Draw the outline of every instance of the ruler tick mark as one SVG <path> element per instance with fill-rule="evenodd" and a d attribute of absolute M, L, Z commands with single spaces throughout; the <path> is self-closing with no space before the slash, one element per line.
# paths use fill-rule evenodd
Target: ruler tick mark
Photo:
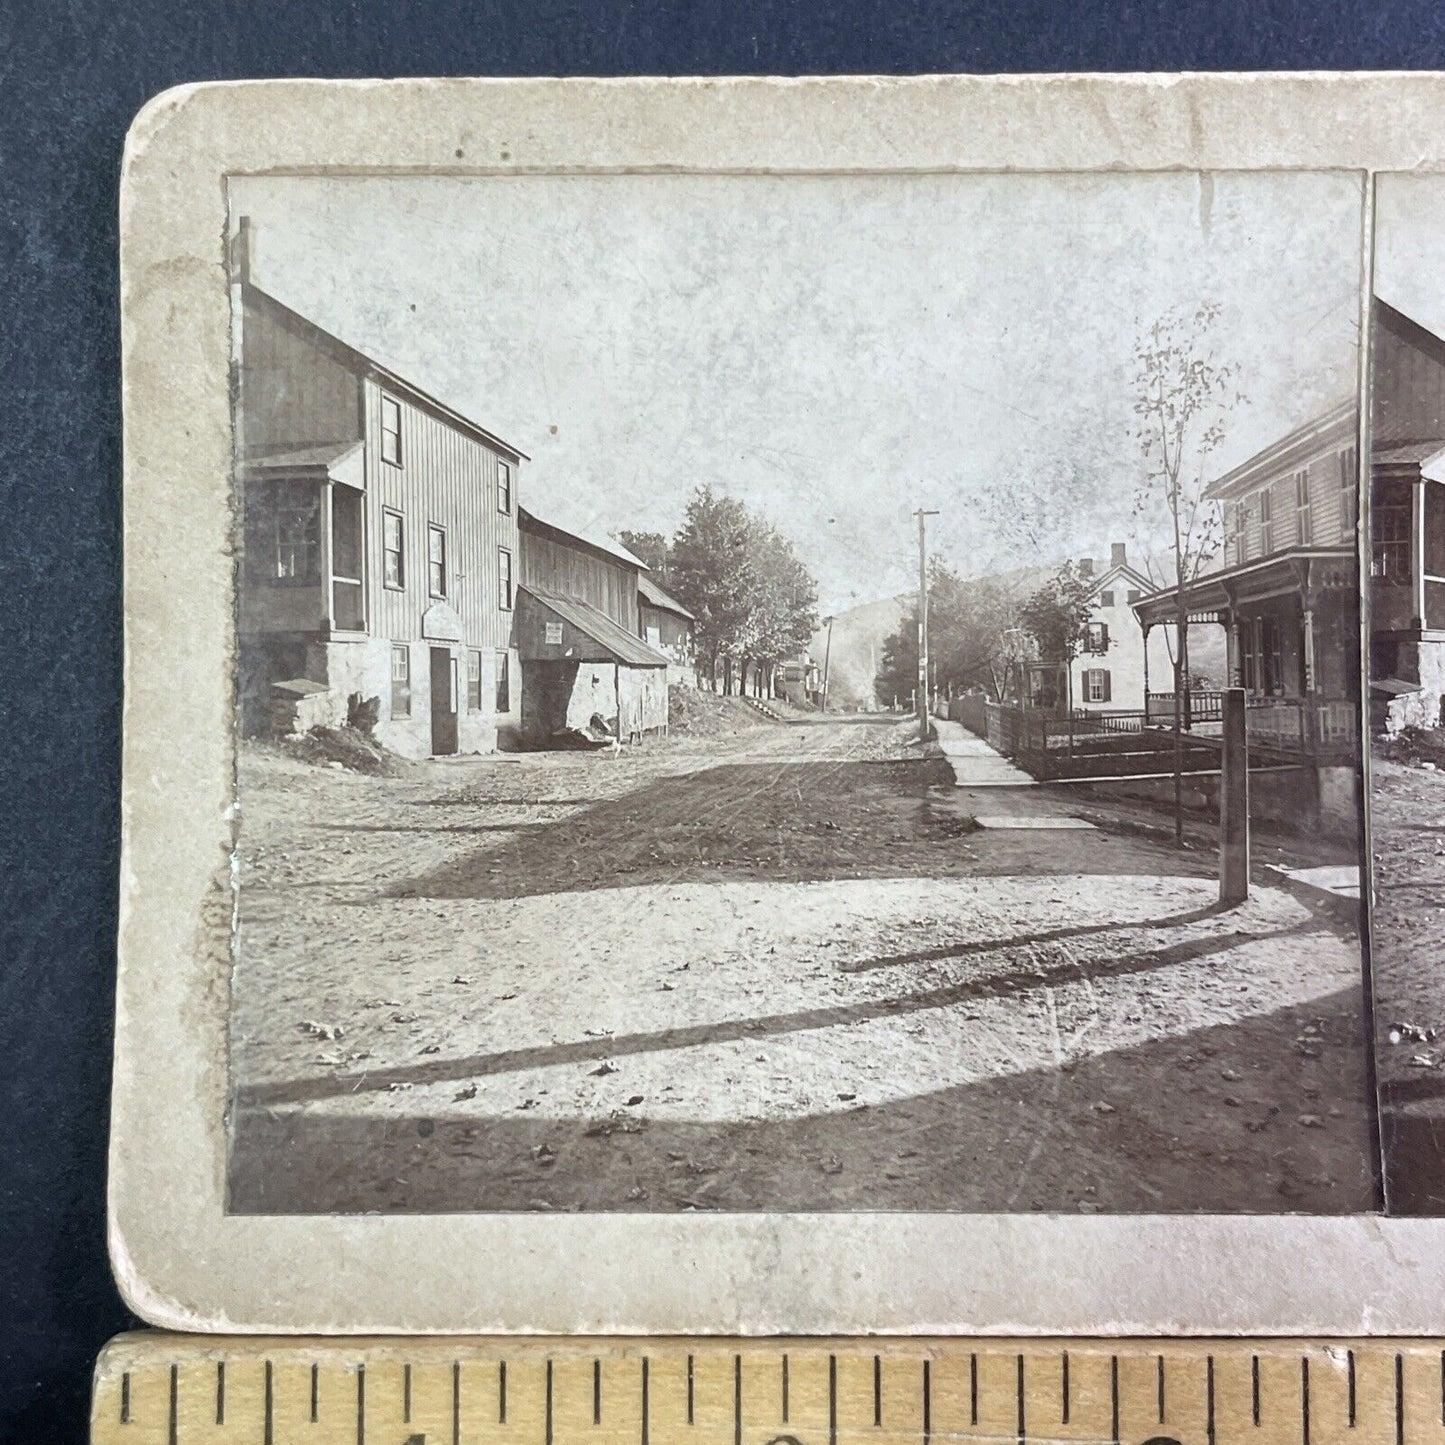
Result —
<path fill-rule="evenodd" d="M 1165 1364 L 1163 1355 L 1157 1355 L 1156 1360 L 1156 1382 L 1158 1423 L 1165 1423 L 1166 1411 Z"/>
<path fill-rule="evenodd" d="M 454 1361 L 452 1368 L 452 1395 L 451 1404 L 452 1426 L 452 1445 L 459 1445 L 461 1425 L 460 1414 L 461 1388 L 461 1361 Z"/>
<path fill-rule="evenodd" d="M 1216 1434 L 1215 1429 L 1214 1361 L 1212 1355 L 1207 1355 L 1206 1360 L 1206 1438 L 1209 1445 L 1215 1445 Z"/>
<path fill-rule="evenodd" d="M 1251 1355 L 1251 1380 L 1252 1422 L 1255 1427 L 1259 1427 L 1261 1422 L 1259 1361 L 1257 1355 Z"/>
<path fill-rule="evenodd" d="M 267 1359 L 264 1363 L 263 1408 L 263 1445 L 273 1445 L 274 1439 L 274 1376 L 272 1360 Z"/>
<path fill-rule="evenodd" d="M 931 1361 L 925 1357 L 922 1366 L 922 1433 L 924 1445 L 929 1445 L 931 1437 L 932 1422 L 931 1413 Z"/>
<path fill-rule="evenodd" d="M 978 1421 L 978 1365 L 976 1353 L 970 1353 L 970 1425 L 976 1425 Z"/>
<path fill-rule="evenodd" d="M 1394 1360 L 1394 1390 L 1395 1436 L 1396 1445 L 1404 1445 L 1404 1402 L 1403 1363 L 1402 1354 L 1396 1353 Z"/>
<path fill-rule="evenodd" d="M 122 1373 L 121 1387 L 120 1424 L 130 1424 L 130 1409 L 131 1379 L 129 1371 Z M 1445 1365 L 1445 1355 L 1442 1355 L 1442 1365 Z"/>
<path fill-rule="evenodd" d="M 593 1425 L 601 1425 L 601 1373 L 600 1360 L 593 1359 Z"/>
<path fill-rule="evenodd" d="M 1110 1364 L 1111 1429 L 1112 1445 L 1120 1445 L 1120 1405 L 1119 1382 L 1119 1364 L 1117 1355 L 1111 1355 Z"/>
<path fill-rule="evenodd" d="M 313 1363 L 311 1367 L 310 1376 L 310 1423 L 316 1423 L 318 1419 L 319 1393 L 319 1364 Z"/>
<path fill-rule="evenodd" d="M 1347 1408 L 1348 1424 L 1350 1428 L 1354 1428 L 1356 1424 L 1356 1371 L 1354 1350 L 1349 1350 L 1347 1354 Z"/>
<path fill-rule="evenodd" d="M 837 1373 L 836 1356 L 829 1354 L 828 1395 L 829 1445 L 837 1445 Z"/>
<path fill-rule="evenodd" d="M 649 1371 L 649 1359 L 645 1355 L 641 1361 L 641 1445 L 648 1445 L 650 1428 Z"/>
<path fill-rule="evenodd" d="M 875 1427 L 882 1427 L 882 1392 L 881 1359 L 876 1353 L 873 1357 L 873 1422 Z"/>
<path fill-rule="evenodd" d="M 364 1363 L 358 1366 L 357 1375 L 357 1445 L 365 1445 L 365 1367 Z"/>
<path fill-rule="evenodd" d="M 734 1354 L 734 1445 L 741 1445 L 742 1433 L 742 1410 L 743 1388 L 742 1359 L 741 1354 Z"/>
<path fill-rule="evenodd" d="M 782 1355 L 781 1374 L 781 1415 L 782 1423 L 787 1424 L 789 1420 L 789 1358 L 786 1352 Z M 1441 1361 L 1445 1361 L 1444 1355 Z"/>
<path fill-rule="evenodd" d="M 499 1361 L 498 1374 L 499 1423 L 505 1424 L 507 1419 L 507 1369 L 506 1360 Z"/>
<path fill-rule="evenodd" d="M 1025 1445 L 1026 1435 L 1025 1390 L 1025 1361 L 1023 1353 L 1016 1355 L 1016 1385 L 1017 1403 L 1016 1420 L 1018 1445 Z"/>
<path fill-rule="evenodd" d="M 553 1362 L 548 1358 L 545 1369 L 545 1410 L 544 1433 L 545 1445 L 553 1445 L 554 1433 L 553 1402 Z M 645 1393 L 646 1363 L 644 1359 L 644 1392 Z"/>
<path fill-rule="evenodd" d="M 225 1421 L 225 1361 L 218 1361 L 216 1368 L 217 1373 L 216 1384 L 216 1425 L 223 1425 Z"/>
<path fill-rule="evenodd" d="M 1061 1398 L 1062 1406 L 1061 1419 L 1062 1423 L 1067 1425 L 1070 1421 L 1070 1367 L 1069 1354 L 1067 1350 L 1062 1352 L 1061 1367 Z"/>
<path fill-rule="evenodd" d="M 169 1374 L 169 1396 L 168 1437 L 169 1445 L 177 1445 L 178 1427 L 178 1368 L 177 1364 L 171 1364 Z"/>
<path fill-rule="evenodd" d="M 1309 1445 L 1310 1439 L 1310 1412 L 1309 1361 L 1307 1356 L 1301 1358 L 1301 1401 L 1302 1439 L 1303 1445 Z"/>
<path fill-rule="evenodd" d="M 694 1422 L 694 1357 L 690 1352 L 687 1358 L 686 1381 L 686 1407 L 687 1423 L 690 1427 Z M 786 1355 L 784 1361 L 784 1417 L 786 1421 Z"/>
<path fill-rule="evenodd" d="M 412 1390 L 411 1365 L 407 1362 L 403 1367 L 403 1423 L 411 1423 L 411 1396 Z"/>

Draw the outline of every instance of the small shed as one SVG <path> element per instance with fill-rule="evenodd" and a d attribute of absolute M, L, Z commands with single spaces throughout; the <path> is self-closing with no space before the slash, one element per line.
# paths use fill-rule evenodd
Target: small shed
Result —
<path fill-rule="evenodd" d="M 663 653 L 668 661 L 668 681 L 673 684 L 696 687 L 697 681 L 694 631 L 695 615 L 644 572 L 638 574 L 639 632 L 648 645 Z"/>
<path fill-rule="evenodd" d="M 535 584 L 519 586 L 515 619 L 515 636 L 522 674 L 521 723 L 523 734 L 537 743 L 570 729 L 585 729 L 599 716 L 608 731 L 623 740 L 666 729 L 668 722 L 667 657 L 588 602 Z"/>

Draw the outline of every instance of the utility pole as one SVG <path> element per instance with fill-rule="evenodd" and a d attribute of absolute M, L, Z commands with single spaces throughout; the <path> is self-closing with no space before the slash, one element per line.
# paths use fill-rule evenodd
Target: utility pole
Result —
<path fill-rule="evenodd" d="M 828 630 L 825 645 L 825 656 L 822 683 L 821 712 L 826 714 L 828 701 L 830 656 L 831 652 L 831 639 L 834 619 L 831 615 L 823 619 Z"/>
<path fill-rule="evenodd" d="M 916 708 L 921 740 L 927 741 L 930 732 L 928 692 L 929 682 L 928 659 L 928 597 L 926 543 L 926 518 L 940 514 L 935 510 L 918 509 L 913 514 L 918 520 L 919 574 L 918 667 L 918 682 L 916 690 Z"/>

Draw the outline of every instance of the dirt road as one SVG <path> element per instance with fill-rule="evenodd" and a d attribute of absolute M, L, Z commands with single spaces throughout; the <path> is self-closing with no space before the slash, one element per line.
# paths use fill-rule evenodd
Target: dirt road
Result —
<path fill-rule="evenodd" d="M 1374 1203 L 1358 942 L 1287 894 L 1261 889 L 1244 909 L 1218 914 L 1205 858 L 1176 854 L 1130 832 L 975 832 L 944 765 L 889 718 L 744 725 L 725 737 L 663 739 L 618 756 L 555 754 L 428 763 L 380 780 L 295 762 L 271 749 L 243 757 L 242 906 L 232 1034 L 236 1097 L 232 1206 L 245 1211 L 527 1209 L 1093 1209 L 1357 1211 Z"/>

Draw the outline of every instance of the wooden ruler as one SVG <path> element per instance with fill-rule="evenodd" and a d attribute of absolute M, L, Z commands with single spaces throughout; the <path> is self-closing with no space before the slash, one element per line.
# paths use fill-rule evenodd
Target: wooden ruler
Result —
<path fill-rule="evenodd" d="M 926 1445 L 945 1441 L 1096 1442 L 1100 1445 L 1337 1445 L 1445 1445 L 1445 1349 L 1427 1341 L 1176 1341 L 895 1339 L 785 1340 L 460 1338 L 332 1339 L 188 1336 L 142 1332 L 112 1341 L 100 1358 L 93 1387 L 92 1441 L 97 1445 L 621 1445 Z"/>

